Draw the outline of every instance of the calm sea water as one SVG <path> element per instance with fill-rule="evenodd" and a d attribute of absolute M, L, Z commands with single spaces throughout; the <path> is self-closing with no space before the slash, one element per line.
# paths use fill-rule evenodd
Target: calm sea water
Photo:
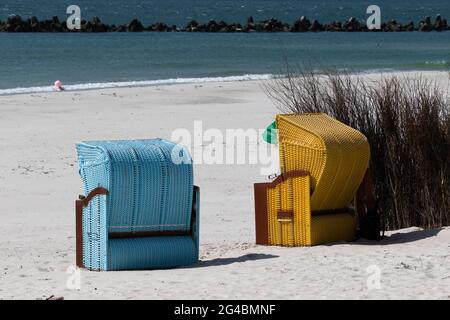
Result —
<path fill-rule="evenodd" d="M 0 0 L 0 19 L 10 14 L 19 14 L 23 16 L 35 15 L 41 18 L 46 18 L 56 15 L 64 18 L 67 5 L 76 4 L 80 6 L 84 18 L 88 19 L 96 15 L 101 17 L 107 23 L 125 23 L 135 16 L 148 23 L 158 21 L 183 25 L 193 18 L 203 22 L 212 19 L 244 22 L 246 17 L 251 15 L 258 20 L 273 17 L 290 22 L 302 15 L 304 15 L 324 21 L 339 20 L 353 16 L 364 19 L 367 6 L 373 4 L 380 5 L 384 20 L 393 18 L 404 21 L 421 19 L 425 15 L 450 14 L 450 1 L 446 0 L 318 0 L 19 0 Z"/>
<path fill-rule="evenodd" d="M 282 72 L 286 58 L 292 64 L 313 63 L 317 68 L 328 67 L 357 71 L 380 70 L 446 70 L 450 61 L 450 32 L 434 33 L 318 33 L 292 34 L 288 33 L 268 34 L 192 34 L 170 33 L 114 34 L 0 34 L 0 94 L 15 92 L 43 91 L 51 89 L 47 86 L 57 79 L 76 88 L 90 88 L 119 85 L 141 85 L 157 83 L 215 81 L 224 77 L 263 78 L 270 74 Z M 231 21 L 244 21 L 247 16 L 252 15 L 257 19 L 272 17 L 291 22 L 303 14 L 324 21 L 341 20 L 350 16 L 365 17 L 365 8 L 375 1 L 339 0 L 239 0 L 198 0 L 194 1 L 182 0 L 95 0 L 58 1 L 42 0 L 0 0 L 0 19 L 14 13 L 24 16 L 37 15 L 40 19 L 57 15 L 64 19 L 66 5 L 77 3 L 82 9 L 83 19 L 98 15 L 109 23 L 123 23 L 136 16 L 147 23 L 160 21 L 182 25 L 193 18 L 203 22 L 212 19 Z M 394 18 L 402 21 L 417 20 L 426 15 L 440 14 L 450 19 L 450 1 L 442 0 L 418 1 L 378 0 L 377 4 L 382 8 L 383 19 Z"/>

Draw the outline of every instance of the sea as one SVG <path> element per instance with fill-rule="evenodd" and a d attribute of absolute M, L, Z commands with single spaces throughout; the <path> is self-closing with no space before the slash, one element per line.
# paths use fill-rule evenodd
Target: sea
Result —
<path fill-rule="evenodd" d="M 361 33 L 165 33 L 138 33 L 0 33 L 0 95 L 51 91 L 53 82 L 58 79 L 70 90 L 183 83 L 197 83 L 227 81 L 267 79 L 286 71 L 286 67 L 343 70 L 354 72 L 383 72 L 421 70 L 439 70 L 448 71 L 450 67 L 450 32 Z M 146 0 L 0 0 L 0 20 L 5 20 L 9 15 L 18 14 L 25 18 L 37 16 L 40 20 L 57 16 L 62 20 L 67 18 L 66 10 L 69 5 L 77 4 L 81 9 L 82 19 L 88 20 L 97 15 L 106 23 L 115 24 L 127 23 L 136 16 L 146 25 L 156 22 L 185 26 L 192 19 L 205 23 L 211 19 L 245 23 L 247 17 L 252 15 L 255 20 L 274 18 L 291 23 L 302 15 L 322 22 L 343 21 L 353 16 L 363 21 L 369 16 L 366 12 L 368 6 L 375 4 L 380 7 L 383 22 L 392 19 L 405 23 L 412 20 L 416 23 L 425 16 L 434 17 L 438 14 L 450 19 L 450 1 L 446 0 L 278 0 Z"/>

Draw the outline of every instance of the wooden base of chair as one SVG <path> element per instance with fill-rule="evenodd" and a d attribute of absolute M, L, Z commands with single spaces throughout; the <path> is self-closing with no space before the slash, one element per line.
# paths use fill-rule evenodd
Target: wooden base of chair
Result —
<path fill-rule="evenodd" d="M 268 198 L 268 193 L 270 188 L 274 188 L 285 181 L 290 178 L 310 176 L 309 172 L 300 170 L 296 171 L 292 171 L 284 173 L 279 176 L 271 182 L 265 183 L 254 183 L 255 211 L 255 222 L 256 244 L 263 245 L 271 245 L 269 238 L 269 221 Z M 354 216 L 354 212 L 353 209 L 347 207 L 345 208 L 340 208 L 328 210 L 319 210 L 311 211 L 311 218 L 322 216 L 348 214 Z M 291 222 L 295 219 L 293 210 L 279 210 L 277 213 L 277 218 L 279 222 Z"/>

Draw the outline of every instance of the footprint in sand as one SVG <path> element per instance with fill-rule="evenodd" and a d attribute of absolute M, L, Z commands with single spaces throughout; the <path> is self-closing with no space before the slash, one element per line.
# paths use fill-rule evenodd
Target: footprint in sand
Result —
<path fill-rule="evenodd" d="M 38 267 L 38 270 L 41 272 L 51 272 L 55 270 L 51 267 L 45 268 L 47 267 Z"/>

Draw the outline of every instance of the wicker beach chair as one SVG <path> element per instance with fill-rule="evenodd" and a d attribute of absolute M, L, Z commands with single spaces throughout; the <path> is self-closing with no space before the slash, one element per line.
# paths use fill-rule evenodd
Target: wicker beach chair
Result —
<path fill-rule="evenodd" d="M 85 196 L 80 196 L 76 203 L 77 266 L 93 270 L 121 270 L 167 268 L 189 265 L 198 262 L 199 236 L 199 189 L 193 186 L 193 176 L 191 159 L 186 149 L 171 142 L 160 139 L 150 140 L 116 141 L 91 141 L 77 144 L 77 149 L 80 171 L 84 186 Z"/>
<path fill-rule="evenodd" d="M 276 115 L 276 123 L 278 132 L 281 175 L 271 182 L 255 184 L 256 238 L 257 244 L 292 246 L 308 246 L 343 240 L 352 240 L 355 234 L 357 219 L 350 205 L 353 200 L 367 170 L 370 154 L 370 148 L 366 137 L 358 131 L 322 113 L 310 114 Z"/>

